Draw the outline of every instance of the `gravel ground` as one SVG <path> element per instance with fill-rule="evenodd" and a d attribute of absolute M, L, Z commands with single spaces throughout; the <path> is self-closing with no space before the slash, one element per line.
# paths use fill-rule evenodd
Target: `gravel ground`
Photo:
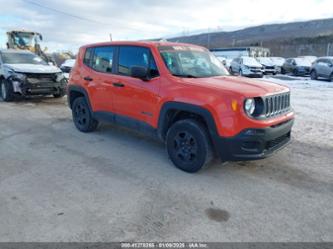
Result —
<path fill-rule="evenodd" d="M 0 241 L 195 241 L 329 241 L 333 240 L 333 83 L 311 81 L 301 78 L 269 78 L 277 83 L 288 84 L 292 89 L 292 102 L 297 115 L 291 144 L 285 149 L 265 160 L 250 162 L 216 164 L 197 174 L 187 174 L 177 169 L 169 162 L 162 144 L 133 132 L 103 124 L 95 133 L 82 134 L 73 127 L 70 110 L 66 106 L 66 99 L 43 98 L 9 103 L 0 102 Z"/>

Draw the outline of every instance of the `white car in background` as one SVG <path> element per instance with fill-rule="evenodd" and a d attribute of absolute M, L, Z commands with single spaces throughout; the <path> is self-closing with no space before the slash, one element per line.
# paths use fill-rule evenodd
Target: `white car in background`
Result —
<path fill-rule="evenodd" d="M 262 78 L 263 76 L 264 69 L 263 67 L 255 58 L 246 56 L 241 56 L 243 57 L 236 58 L 232 60 L 229 70 L 231 74 L 237 74 L 241 76 L 252 77 L 258 77 Z"/>
<path fill-rule="evenodd" d="M 298 58 L 302 58 L 308 61 L 312 64 L 313 63 L 317 60 L 318 57 L 314 56 L 298 56 Z"/>
<path fill-rule="evenodd" d="M 274 75 L 278 73 L 278 69 L 274 64 L 272 60 L 268 57 L 258 57 L 256 58 L 259 63 L 264 67 L 264 74 L 272 74 Z"/>
<path fill-rule="evenodd" d="M 281 69 L 283 65 L 284 64 L 286 59 L 282 57 L 269 57 L 271 60 L 274 66 L 277 67 L 278 71 L 278 73 L 281 73 Z"/>
<path fill-rule="evenodd" d="M 223 64 L 228 70 L 230 67 L 230 66 L 232 59 L 227 58 L 220 56 L 216 56 Z"/>
<path fill-rule="evenodd" d="M 64 61 L 65 62 L 61 64 L 60 68 L 62 72 L 63 72 L 66 79 L 70 78 L 69 77 L 70 72 L 74 66 L 75 62 L 75 59 L 68 59 Z"/>

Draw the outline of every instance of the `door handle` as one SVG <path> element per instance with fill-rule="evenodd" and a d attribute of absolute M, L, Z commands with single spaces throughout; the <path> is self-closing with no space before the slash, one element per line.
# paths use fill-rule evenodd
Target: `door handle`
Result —
<path fill-rule="evenodd" d="M 84 80 L 89 81 L 93 81 L 93 80 L 90 76 L 86 76 L 85 78 L 84 76 Z"/>
<path fill-rule="evenodd" d="M 114 81 L 113 86 L 118 87 L 124 87 L 125 85 L 123 83 L 119 82 L 115 82 Z"/>

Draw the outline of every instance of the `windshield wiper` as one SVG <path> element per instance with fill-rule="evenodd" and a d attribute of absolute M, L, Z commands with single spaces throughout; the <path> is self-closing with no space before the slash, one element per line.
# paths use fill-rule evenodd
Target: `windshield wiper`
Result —
<path fill-rule="evenodd" d="M 199 78 L 199 77 L 189 74 L 173 74 L 174 76 L 188 78 Z"/>

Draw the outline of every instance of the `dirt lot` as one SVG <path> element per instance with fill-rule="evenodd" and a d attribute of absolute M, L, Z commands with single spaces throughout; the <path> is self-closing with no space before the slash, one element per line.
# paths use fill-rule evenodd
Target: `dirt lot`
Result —
<path fill-rule="evenodd" d="M 268 159 L 252 162 L 217 164 L 197 174 L 187 174 L 173 167 L 166 156 L 163 145 L 132 132 L 106 125 L 101 126 L 97 132 L 83 135 L 74 128 L 65 98 L 58 100 L 48 98 L 20 101 L 16 103 L 0 103 L 0 241 L 194 241 L 333 241 L 333 83 L 288 78 L 288 80 L 272 79 L 276 82 L 287 84 L 292 88 L 292 102 L 297 114 L 292 143 L 287 148 Z"/>

